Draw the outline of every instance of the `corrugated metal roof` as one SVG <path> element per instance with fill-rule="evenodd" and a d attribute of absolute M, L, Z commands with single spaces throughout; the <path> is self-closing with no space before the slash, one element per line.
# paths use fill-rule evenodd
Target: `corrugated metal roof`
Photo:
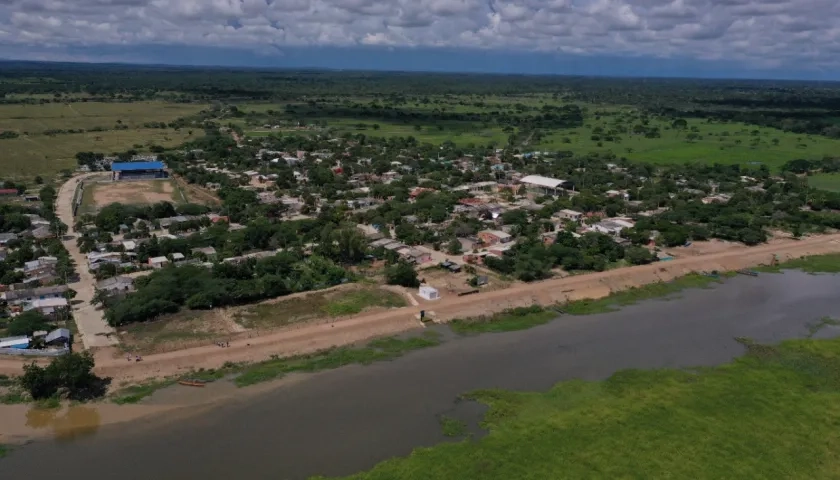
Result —
<path fill-rule="evenodd" d="M 567 181 L 542 176 L 540 175 L 529 175 L 520 179 L 521 183 L 536 185 L 549 188 L 557 188 Z"/>
<path fill-rule="evenodd" d="M 164 162 L 121 162 L 119 163 L 114 163 L 110 166 L 112 171 L 126 171 L 149 170 L 161 170 L 165 168 Z"/>
<path fill-rule="evenodd" d="M 70 340 L 71 336 L 69 329 L 63 328 L 59 328 L 47 334 L 45 338 L 45 342 L 49 343 L 61 339 L 65 339 Z"/>

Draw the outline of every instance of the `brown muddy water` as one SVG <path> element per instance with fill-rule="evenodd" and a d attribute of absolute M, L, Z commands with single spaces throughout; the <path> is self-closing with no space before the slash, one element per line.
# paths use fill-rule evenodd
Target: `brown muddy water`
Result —
<path fill-rule="evenodd" d="M 164 412 L 135 421 L 98 427 L 94 432 L 61 441 L 38 441 L 17 448 L 0 463 L 0 478 L 83 480 L 96 479 L 173 479 L 201 478 L 207 480 L 238 478 L 282 480 L 306 478 L 313 475 L 338 476 L 361 471 L 391 457 L 407 455 L 415 448 L 445 441 L 438 422 L 441 415 L 464 419 L 475 425 L 484 410 L 481 406 L 456 400 L 459 394 L 477 389 L 544 390 L 559 381 L 573 379 L 600 380 L 621 369 L 702 366 L 724 363 L 744 352 L 734 337 L 748 337 L 765 344 L 808 335 L 810 326 L 826 316 L 840 318 L 840 277 L 789 272 L 781 275 L 761 275 L 756 278 L 738 277 L 711 289 L 685 291 L 675 298 L 645 302 L 613 313 L 588 316 L 564 316 L 548 324 L 525 331 L 446 339 L 443 345 L 409 354 L 391 362 L 298 376 L 269 386 L 240 390 L 240 394 L 214 408 L 200 410 L 194 415 Z M 178 401 L 179 394 L 169 391 L 152 398 L 149 407 Z"/>

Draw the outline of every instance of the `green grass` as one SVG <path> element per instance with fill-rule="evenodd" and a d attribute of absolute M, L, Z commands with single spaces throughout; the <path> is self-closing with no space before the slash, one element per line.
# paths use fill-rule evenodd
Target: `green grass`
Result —
<path fill-rule="evenodd" d="M 465 435 L 467 426 L 465 422 L 455 419 L 445 415 L 441 415 L 438 419 L 444 436 L 451 437 L 460 437 Z"/>
<path fill-rule="evenodd" d="M 246 328 L 272 328 L 289 325 L 326 316 L 335 317 L 357 314 L 369 308 L 394 308 L 406 306 L 405 298 L 397 293 L 374 287 L 367 287 L 357 288 L 353 285 L 351 290 L 335 290 L 320 292 L 314 292 L 294 298 L 284 299 L 274 302 L 258 304 L 244 308 L 234 315 L 235 321 Z"/>
<path fill-rule="evenodd" d="M 820 174 L 815 174 L 808 177 L 808 185 L 811 187 L 834 192 L 840 192 L 840 174 L 824 173 L 818 173 Z"/>
<path fill-rule="evenodd" d="M 497 314 L 463 319 L 456 319 L 448 323 L 450 327 L 454 332 L 461 334 L 472 334 L 523 330 L 547 323 L 558 316 L 558 312 L 535 305 L 530 307 L 522 307 L 505 310 Z"/>
<path fill-rule="evenodd" d="M 9 454 L 10 449 L 9 447 L 4 445 L 0 444 L 0 458 L 6 457 L 5 456 Z"/>
<path fill-rule="evenodd" d="M 611 312 L 617 310 L 621 307 L 635 304 L 641 301 L 668 296 L 688 288 L 706 288 L 715 283 L 720 283 L 722 279 L 696 274 L 690 274 L 668 282 L 661 282 L 621 291 L 600 299 L 585 299 L 570 302 L 561 307 L 565 312 L 574 315 L 587 315 Z"/>
<path fill-rule="evenodd" d="M 185 128 L 178 132 L 171 130 L 148 129 L 136 129 L 50 136 L 40 135 L 22 136 L 14 139 L 0 140 L 5 170 L 4 178 L 25 179 L 40 175 L 46 178 L 65 169 L 73 170 L 78 166 L 74 155 L 81 151 L 94 151 L 108 154 L 132 149 L 135 144 L 144 145 L 138 151 L 147 153 L 149 145 L 157 145 L 168 147 L 174 147 L 200 135 L 202 131 L 196 130 L 191 137 Z"/>
<path fill-rule="evenodd" d="M 783 270 L 800 270 L 809 273 L 840 273 L 840 254 L 824 254 L 804 257 L 789 260 L 781 263 L 775 266 L 769 266 L 759 267 L 754 270 L 767 273 L 777 273 Z"/>
<path fill-rule="evenodd" d="M 134 404 L 151 395 L 160 389 L 168 387 L 174 384 L 175 380 L 168 379 L 151 381 L 145 383 L 126 387 L 115 392 L 111 397 L 112 402 L 120 405 L 129 404 Z"/>
<path fill-rule="evenodd" d="M 760 162 L 774 169 L 794 158 L 821 158 L 826 155 L 832 156 L 840 146 L 840 141 L 816 135 L 803 135 L 739 123 L 709 123 L 696 119 L 688 119 L 688 127 L 696 127 L 701 138 L 693 141 L 686 140 L 686 135 L 691 132 L 669 129 L 670 122 L 652 120 L 649 126 L 659 126 L 662 137 L 649 139 L 642 135 L 620 134 L 621 142 L 612 142 L 592 140 L 593 129 L 600 125 L 606 132 L 610 128 L 608 124 L 610 117 L 603 117 L 600 122 L 588 117 L 584 123 L 590 126 L 558 131 L 544 138 L 535 148 L 542 150 L 566 150 L 581 154 L 611 151 L 632 161 L 640 161 L 658 164 L 687 163 L 707 163 L 744 164 L 750 162 Z M 564 143 L 563 138 L 569 139 L 569 143 Z M 778 144 L 774 144 L 774 139 L 778 139 Z M 757 138 L 758 144 L 752 144 Z"/>
<path fill-rule="evenodd" d="M 235 380 L 236 385 L 242 387 L 278 378 L 290 373 L 299 372 L 312 372 L 337 368 L 351 364 L 365 365 L 375 362 L 392 360 L 412 351 L 438 345 L 440 341 L 437 334 L 431 331 L 427 331 L 421 336 L 403 339 L 392 337 L 375 340 L 369 343 L 364 347 L 344 347 L 334 348 L 313 354 L 288 358 L 278 358 L 251 365 L 240 367 L 240 373 Z"/>
<path fill-rule="evenodd" d="M 747 354 L 731 363 L 717 367 L 688 370 L 624 370 L 601 382 L 570 381 L 559 383 L 546 392 L 512 392 L 496 390 L 477 391 L 467 396 L 490 406 L 482 425 L 491 432 L 480 440 L 445 443 L 429 448 L 419 448 L 407 457 L 387 460 L 369 471 L 346 477 L 353 480 L 520 479 L 636 478 L 714 479 L 731 478 L 827 479 L 840 477 L 840 438 L 837 434 L 840 410 L 840 339 L 828 340 L 796 340 L 772 347 L 745 342 Z"/>

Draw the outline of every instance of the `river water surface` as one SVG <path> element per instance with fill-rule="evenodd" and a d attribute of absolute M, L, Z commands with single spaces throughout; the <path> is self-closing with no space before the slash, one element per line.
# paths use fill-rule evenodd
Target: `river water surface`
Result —
<path fill-rule="evenodd" d="M 477 389 L 545 390 L 558 381 L 573 379 L 601 380 L 620 369 L 678 367 L 722 364 L 744 352 L 734 337 L 748 337 L 767 344 L 807 335 L 809 326 L 826 316 L 840 317 L 840 277 L 789 272 L 779 275 L 761 275 L 757 278 L 739 277 L 710 289 L 684 291 L 676 298 L 646 302 L 611 313 L 589 316 L 563 316 L 548 324 L 525 331 L 448 339 L 441 346 L 411 353 L 395 361 L 360 367 L 348 367 L 295 378 L 256 393 L 243 389 L 241 397 L 195 416 L 162 414 L 152 418 L 99 428 L 94 434 L 69 441 L 43 441 L 20 447 L 0 463 L 0 478 L 55 479 L 209 479 L 301 479 L 313 475 L 345 475 L 366 469 L 390 457 L 407 455 L 413 448 L 444 442 L 437 418 L 443 414 L 477 418 L 482 410 L 456 403 L 457 395 Z"/>

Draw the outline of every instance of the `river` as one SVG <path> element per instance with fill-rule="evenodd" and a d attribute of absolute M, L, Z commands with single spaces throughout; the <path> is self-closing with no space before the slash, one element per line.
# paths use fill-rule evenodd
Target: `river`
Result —
<path fill-rule="evenodd" d="M 458 394 L 477 389 L 490 388 L 545 390 L 558 381 L 579 378 L 598 381 L 621 369 L 698 366 L 724 363 L 744 352 L 734 337 L 748 337 L 767 344 L 808 335 L 808 327 L 826 316 L 840 316 L 840 276 L 790 273 L 733 278 L 714 288 L 685 291 L 671 299 L 652 300 L 611 313 L 588 316 L 563 316 L 549 324 L 519 332 L 448 338 L 441 346 L 414 352 L 394 361 L 300 376 L 252 391 L 244 389 L 239 397 L 193 416 L 184 410 L 102 428 L 64 441 L 40 441 L 18 448 L 0 463 L 3 478 L 82 480 L 97 479 L 225 479 L 246 477 L 250 479 L 293 480 L 315 475 L 344 475 L 364 470 L 389 457 L 407 455 L 413 448 L 445 442 L 437 418 L 441 413 L 476 421 L 482 409 L 456 402 Z M 163 392 L 151 403 L 177 398 L 177 394 Z"/>

